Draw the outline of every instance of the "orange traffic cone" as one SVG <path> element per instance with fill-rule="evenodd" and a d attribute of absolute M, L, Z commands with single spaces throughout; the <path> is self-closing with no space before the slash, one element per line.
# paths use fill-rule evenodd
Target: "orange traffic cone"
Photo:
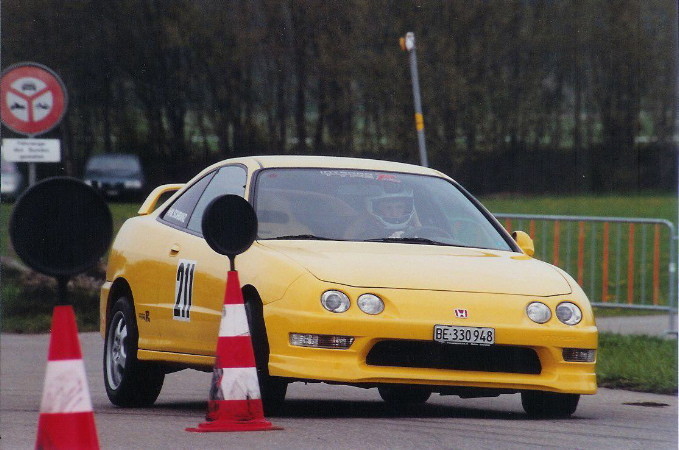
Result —
<path fill-rule="evenodd" d="M 231 269 L 228 273 L 216 352 L 216 357 L 208 403 L 206 422 L 200 423 L 197 428 L 187 428 L 186 431 L 199 432 L 265 431 L 283 429 L 274 426 L 264 418 L 263 408 L 257 375 L 253 348 L 237 271 Z"/>
<path fill-rule="evenodd" d="M 90 395 L 86 378 L 74 312 L 71 305 L 55 306 L 53 311 L 52 326 L 44 388 L 41 402 L 36 444 L 36 449 L 99 449 L 99 445 Z"/>

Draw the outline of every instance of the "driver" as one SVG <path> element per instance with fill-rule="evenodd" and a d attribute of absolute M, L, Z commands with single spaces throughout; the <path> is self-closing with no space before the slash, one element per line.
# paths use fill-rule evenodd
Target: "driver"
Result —
<path fill-rule="evenodd" d="M 377 193 L 365 198 L 365 205 L 368 215 L 352 225 L 345 235 L 351 239 L 363 239 L 396 238 L 402 237 L 405 231 L 410 228 L 420 226 L 414 207 L 414 199 L 412 190 L 405 189 L 398 192 L 386 192 L 383 188 Z"/>
<path fill-rule="evenodd" d="M 392 236 L 396 232 L 402 232 L 410 226 L 415 214 L 412 190 L 399 193 L 377 195 L 366 199 L 368 212 L 373 215 L 384 229 L 393 233 L 391 237 L 401 237 L 399 236 Z"/>

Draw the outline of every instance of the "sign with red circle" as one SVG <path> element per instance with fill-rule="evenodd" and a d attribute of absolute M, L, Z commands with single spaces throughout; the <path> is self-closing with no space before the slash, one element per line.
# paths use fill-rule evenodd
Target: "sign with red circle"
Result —
<path fill-rule="evenodd" d="M 11 66 L 3 72 L 0 82 L 0 110 L 2 123 L 15 132 L 29 136 L 35 136 L 46 132 L 54 128 L 62 119 L 66 109 L 67 99 L 66 89 L 62 81 L 53 71 L 46 67 L 35 63 L 22 63 Z"/>

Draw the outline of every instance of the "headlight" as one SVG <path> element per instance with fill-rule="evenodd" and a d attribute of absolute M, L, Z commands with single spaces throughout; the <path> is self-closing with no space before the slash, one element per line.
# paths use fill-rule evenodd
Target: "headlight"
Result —
<path fill-rule="evenodd" d="M 376 315 L 381 313 L 384 309 L 384 304 L 382 300 L 375 295 L 371 294 L 363 294 L 358 298 L 357 303 L 360 310 L 367 314 Z"/>
<path fill-rule="evenodd" d="M 573 303 L 569 302 L 563 302 L 558 305 L 556 309 L 556 315 L 559 320 L 563 323 L 567 325 L 575 325 L 579 323 L 582 319 L 582 315 L 581 311 L 579 307 Z"/>
<path fill-rule="evenodd" d="M 323 293 L 321 297 L 321 303 L 325 309 L 331 312 L 338 313 L 342 313 L 348 310 L 350 306 L 350 301 L 348 297 L 343 293 L 339 291 L 334 290 L 330 290 Z"/>
<path fill-rule="evenodd" d="M 526 313 L 531 320 L 537 323 L 544 323 L 548 321 L 551 317 L 551 312 L 548 306 L 540 302 L 533 302 L 528 305 L 526 309 Z"/>
<path fill-rule="evenodd" d="M 90 186 L 94 185 L 93 184 L 92 180 L 88 179 L 85 179 L 84 182 L 86 185 Z"/>

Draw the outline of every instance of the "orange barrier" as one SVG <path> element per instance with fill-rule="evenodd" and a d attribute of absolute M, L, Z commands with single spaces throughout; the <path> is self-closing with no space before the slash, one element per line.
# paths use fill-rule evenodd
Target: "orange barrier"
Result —
<path fill-rule="evenodd" d="M 553 264 L 558 266 L 560 262 L 559 253 L 560 255 L 560 223 L 558 220 L 554 222 L 554 226 L 553 249 Z"/>
<path fill-rule="evenodd" d="M 660 290 L 660 225 L 656 224 L 654 227 L 653 259 L 653 304 L 658 306 L 658 302 Z"/>
<path fill-rule="evenodd" d="M 603 244 L 602 267 L 602 295 L 601 299 L 604 303 L 608 301 L 608 290 L 609 268 L 609 223 L 605 222 L 603 225 Z"/>
<path fill-rule="evenodd" d="M 611 217 L 525 214 L 501 214 L 494 214 L 508 229 L 526 229 L 536 244 L 536 258 L 549 262 L 571 273 L 574 279 L 585 291 L 593 306 L 642 309 L 667 311 L 669 318 L 669 330 L 676 330 L 677 292 L 677 260 L 679 236 L 676 227 L 671 221 L 657 218 Z M 616 226 L 614 230 L 610 229 L 612 224 Z"/>
<path fill-rule="evenodd" d="M 633 223 L 630 223 L 628 230 L 628 263 L 627 282 L 628 280 L 627 289 L 627 298 L 628 304 L 632 304 L 634 299 L 634 262 L 635 240 L 635 227 Z"/>
<path fill-rule="evenodd" d="M 584 255 L 585 233 L 585 225 L 582 221 L 578 223 L 578 246 L 577 269 L 577 281 L 580 286 L 583 286 L 584 278 Z"/>

